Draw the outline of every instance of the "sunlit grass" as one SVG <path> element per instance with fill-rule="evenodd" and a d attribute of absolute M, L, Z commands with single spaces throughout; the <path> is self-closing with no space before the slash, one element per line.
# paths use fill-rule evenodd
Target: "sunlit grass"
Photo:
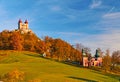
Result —
<path fill-rule="evenodd" d="M 116 77 L 105 75 L 103 73 L 88 69 L 84 68 L 76 67 L 72 66 L 57 62 L 46 59 L 40 57 L 40 54 L 37 54 L 32 52 L 28 52 L 22 51 L 24 52 L 10 51 L 0 51 L 0 54 L 8 54 L 4 56 L 0 56 L 0 75 L 3 75 L 10 71 L 14 69 L 17 69 L 22 71 L 25 72 L 25 82 L 29 80 L 38 79 L 39 79 L 43 82 L 84 82 L 89 81 L 93 82 L 97 81 L 108 82 L 115 82 L 119 81 L 119 77 Z"/>

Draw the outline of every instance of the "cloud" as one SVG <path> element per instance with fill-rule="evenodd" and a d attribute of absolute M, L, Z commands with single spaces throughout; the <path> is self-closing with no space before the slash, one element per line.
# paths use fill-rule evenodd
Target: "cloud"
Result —
<path fill-rule="evenodd" d="M 111 13 L 111 12 L 114 8 L 114 7 L 110 9 L 108 13 L 105 14 L 101 17 L 100 22 L 99 20 L 95 26 L 94 24 L 94 29 L 99 30 L 97 31 L 101 31 L 101 33 L 94 34 L 90 35 L 84 35 L 88 37 L 87 38 L 85 37 L 82 41 L 84 44 L 85 45 L 91 48 L 93 52 L 96 48 L 97 48 L 99 47 L 105 51 L 106 49 L 110 49 L 111 51 L 111 53 L 116 50 L 120 50 L 120 42 L 119 44 L 120 40 L 120 36 L 119 38 L 120 32 L 120 22 L 119 24 L 120 18 L 120 12 L 115 12 Z"/>
<path fill-rule="evenodd" d="M 112 50 L 112 51 L 115 50 L 120 49 L 120 43 L 119 45 L 120 40 L 120 36 L 119 38 L 120 33 L 120 29 L 118 29 L 114 28 L 116 29 L 111 29 L 107 31 L 103 34 L 98 35 L 97 37 L 99 40 L 100 45 L 101 44 L 104 49 L 108 48 Z"/>
<path fill-rule="evenodd" d="M 91 35 L 87 34 L 83 34 L 79 37 L 81 38 L 78 38 L 74 39 L 74 43 L 81 43 L 85 46 L 89 47 L 92 51 L 93 54 L 95 50 L 95 49 L 100 48 L 104 51 L 108 49 L 110 49 L 111 53 L 116 50 L 120 50 L 120 36 L 119 38 L 120 33 L 120 29 L 112 28 L 113 29 L 106 30 L 106 32 L 99 34 L 93 34 Z"/>
<path fill-rule="evenodd" d="M 60 35 L 67 36 L 65 35 L 70 36 L 81 36 L 83 34 L 81 33 L 69 32 L 55 32 L 58 34 L 62 34 Z"/>
<path fill-rule="evenodd" d="M 61 7 L 59 6 L 52 6 L 51 9 L 53 11 L 60 11 L 61 9 Z"/>
<path fill-rule="evenodd" d="M 90 9 L 94 9 L 99 7 L 102 3 L 102 1 L 100 0 L 93 0 L 91 6 L 90 4 Z"/>
<path fill-rule="evenodd" d="M 107 12 L 110 13 L 116 8 L 114 6 Z"/>
<path fill-rule="evenodd" d="M 76 18 L 76 16 L 74 15 L 66 15 L 66 17 L 67 17 L 71 20 L 75 20 Z"/>
<path fill-rule="evenodd" d="M 120 12 L 115 12 L 111 13 L 106 13 L 102 15 L 101 14 L 101 19 L 97 22 L 96 23 L 93 28 L 94 30 L 103 31 L 104 32 L 111 29 L 119 29 L 120 27 L 120 22 L 119 24 L 120 18 Z"/>
<path fill-rule="evenodd" d="M 116 19 L 120 18 L 120 12 L 115 12 L 113 13 L 108 13 L 104 15 L 103 14 L 103 18 L 112 19 Z"/>

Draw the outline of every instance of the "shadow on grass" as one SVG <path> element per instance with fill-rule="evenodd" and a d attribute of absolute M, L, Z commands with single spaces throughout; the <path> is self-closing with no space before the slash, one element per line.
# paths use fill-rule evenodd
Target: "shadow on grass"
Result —
<path fill-rule="evenodd" d="M 120 75 L 110 74 L 111 73 L 106 73 L 105 75 L 114 79 L 116 79 L 120 82 Z"/>
<path fill-rule="evenodd" d="M 38 54 L 40 55 L 34 54 L 26 54 L 26 53 L 24 54 L 29 56 L 36 57 L 42 57 L 42 55 Z"/>
<path fill-rule="evenodd" d="M 77 79 L 75 80 L 80 80 L 88 82 L 96 82 L 98 81 L 87 79 L 78 77 L 70 76 L 67 78 Z"/>
<path fill-rule="evenodd" d="M 91 72 L 104 75 L 114 79 L 116 79 L 120 81 L 120 75 L 114 73 L 114 74 L 106 72 L 105 71 L 101 69 L 102 70 L 98 70 L 92 69 Z"/>

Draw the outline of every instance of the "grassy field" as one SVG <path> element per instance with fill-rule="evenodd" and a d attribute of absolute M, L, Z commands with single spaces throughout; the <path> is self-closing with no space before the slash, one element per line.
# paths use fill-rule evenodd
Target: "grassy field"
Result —
<path fill-rule="evenodd" d="M 40 57 L 39 54 L 34 53 L 30 52 L 25 52 L 9 51 L 0 51 L 1 56 L 0 57 L 0 75 L 3 75 L 7 73 L 12 70 L 17 69 L 21 71 L 25 72 L 25 82 L 27 82 L 29 80 L 36 79 L 40 79 L 41 81 L 42 82 L 99 82 L 119 82 L 119 77 L 112 75 L 103 74 L 103 73 L 96 71 L 84 68 L 76 67 L 68 65 L 61 63 L 46 59 Z"/>

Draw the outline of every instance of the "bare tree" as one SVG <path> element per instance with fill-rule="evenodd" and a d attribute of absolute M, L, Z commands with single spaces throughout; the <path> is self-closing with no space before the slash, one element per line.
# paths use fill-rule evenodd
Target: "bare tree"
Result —
<path fill-rule="evenodd" d="M 115 65 L 120 64 L 120 51 L 114 51 L 112 54 L 111 58 L 112 62 L 112 66 L 114 69 Z"/>
<path fill-rule="evenodd" d="M 100 48 L 96 49 L 99 51 L 100 55 L 100 57 L 103 57 L 103 52 Z"/>
<path fill-rule="evenodd" d="M 75 48 L 80 51 L 83 51 L 81 50 L 85 47 L 80 43 L 76 43 Z"/>

